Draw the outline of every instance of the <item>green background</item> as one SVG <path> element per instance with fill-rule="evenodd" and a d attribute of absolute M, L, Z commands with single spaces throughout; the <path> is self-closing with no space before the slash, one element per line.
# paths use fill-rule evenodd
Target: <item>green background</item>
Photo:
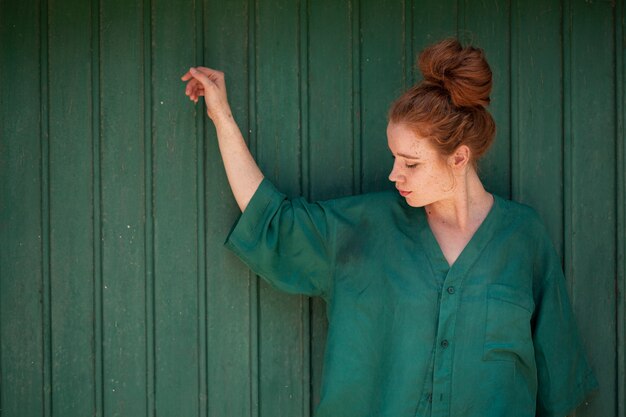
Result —
<path fill-rule="evenodd" d="M 420 76 L 413 69 L 417 53 L 425 46 L 451 34 L 484 48 L 495 75 L 492 108 L 498 130 L 496 142 L 481 164 L 480 175 L 489 191 L 532 205 L 539 211 L 563 260 L 573 307 L 601 391 L 575 415 L 589 417 L 625 417 L 625 280 L 624 1 L 570 0 L 557 1 L 243 0 L 90 0 L 0 0 L 0 416 L 310 416 L 318 398 L 326 326 L 323 301 L 279 293 L 255 277 L 222 244 L 238 213 L 225 178 L 213 128 L 202 107 L 188 102 L 180 76 L 192 65 L 208 65 L 225 71 L 233 112 L 264 173 L 285 193 L 323 199 L 386 188 L 392 161 L 385 142 L 386 112 L 391 101 Z"/>

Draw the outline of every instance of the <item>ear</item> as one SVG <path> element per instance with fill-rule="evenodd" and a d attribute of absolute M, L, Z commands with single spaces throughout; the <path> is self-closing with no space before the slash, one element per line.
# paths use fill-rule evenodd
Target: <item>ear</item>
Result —
<path fill-rule="evenodd" d="M 451 168 L 456 170 L 463 169 L 467 166 L 470 160 L 471 152 L 468 146 L 464 145 L 460 145 L 453 153 L 453 154 L 449 156 L 448 161 Z"/>

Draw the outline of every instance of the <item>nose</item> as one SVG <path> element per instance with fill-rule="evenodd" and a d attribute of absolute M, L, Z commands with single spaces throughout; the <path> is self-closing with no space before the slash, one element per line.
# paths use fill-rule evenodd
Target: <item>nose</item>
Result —
<path fill-rule="evenodd" d="M 391 172 L 390 173 L 388 177 L 388 179 L 392 182 L 398 182 L 401 180 L 402 176 L 399 171 L 397 167 L 397 163 L 398 162 L 394 161 Z"/>

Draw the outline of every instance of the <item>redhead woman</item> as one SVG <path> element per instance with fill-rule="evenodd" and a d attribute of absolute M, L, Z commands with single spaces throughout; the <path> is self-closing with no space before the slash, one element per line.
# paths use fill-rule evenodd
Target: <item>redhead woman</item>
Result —
<path fill-rule="evenodd" d="M 387 143 L 395 162 L 389 176 L 397 190 L 360 195 L 313 203 L 301 198 L 288 199 L 262 174 L 248 150 L 229 107 L 223 73 L 203 67 L 192 68 L 183 77 L 188 97 L 196 103 L 203 95 L 208 115 L 215 125 L 228 180 L 242 214 L 225 242 L 246 264 L 275 287 L 288 292 L 322 297 L 327 304 L 328 330 L 320 401 L 315 417 L 564 417 L 599 386 L 584 353 L 570 304 L 560 260 L 537 213 L 531 208 L 486 191 L 477 173 L 477 162 L 491 145 L 495 135 L 495 123 L 487 109 L 493 78 L 482 50 L 448 38 L 423 50 L 417 62 L 424 78 L 395 101 L 388 114 Z"/>

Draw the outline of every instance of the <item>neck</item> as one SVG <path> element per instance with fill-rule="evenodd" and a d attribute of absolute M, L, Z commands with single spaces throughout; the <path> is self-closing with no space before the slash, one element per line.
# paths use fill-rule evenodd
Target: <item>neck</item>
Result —
<path fill-rule="evenodd" d="M 435 223 L 439 226 L 463 232 L 474 230 L 484 219 L 489 211 L 493 203 L 493 197 L 484 188 L 479 178 L 474 169 L 468 169 L 465 174 L 456 177 L 456 186 L 443 198 L 433 203 L 426 205 L 425 208 L 430 224 Z"/>

